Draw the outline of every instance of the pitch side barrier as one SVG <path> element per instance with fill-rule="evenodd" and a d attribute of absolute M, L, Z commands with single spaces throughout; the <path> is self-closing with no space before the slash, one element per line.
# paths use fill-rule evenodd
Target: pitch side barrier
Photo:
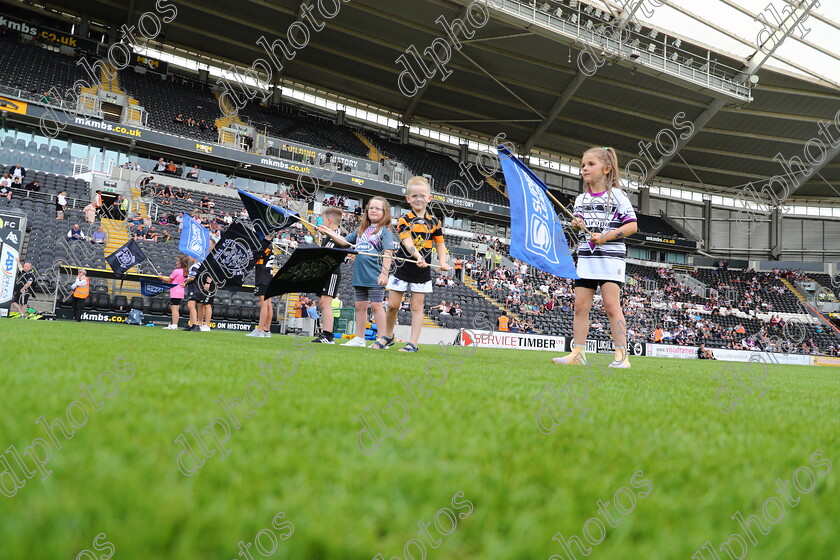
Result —
<path fill-rule="evenodd" d="M 127 273 L 118 279 L 111 270 L 84 267 L 89 278 L 135 282 L 147 281 L 158 282 L 158 276 L 151 274 Z M 92 308 L 86 308 L 82 314 L 82 321 L 110 323 L 125 323 L 128 317 L 128 312 L 103 311 Z M 210 328 L 214 330 L 230 330 L 248 332 L 258 323 L 254 321 L 213 320 L 210 324 Z M 73 310 L 68 308 L 59 308 L 58 303 L 62 295 L 61 290 L 62 282 L 57 282 L 54 294 L 54 307 L 56 319 L 74 320 Z M 162 315 L 154 315 L 144 311 L 145 322 L 169 322 L 168 289 L 155 296 L 145 296 L 149 297 L 160 297 L 166 301 L 165 306 L 166 312 Z M 75 277 L 79 268 L 74 266 L 61 265 L 59 269 L 60 273 Z M 236 287 L 237 293 L 244 293 L 251 298 L 254 291 L 254 285 L 244 285 Z M 180 326 L 185 326 L 189 317 L 181 317 Z M 91 296 L 97 295 L 91 289 Z"/>
<path fill-rule="evenodd" d="M 494 348 L 524 350 L 538 350 L 554 352 L 570 352 L 573 345 L 573 338 L 543 335 L 470 329 L 460 329 L 460 341 L 464 346 L 475 345 L 482 348 Z M 767 364 L 802 365 L 827 365 L 840 366 L 840 357 L 817 356 L 794 354 L 773 353 L 754 351 L 709 348 L 719 361 L 745 362 L 759 362 Z M 698 347 L 635 342 L 628 344 L 628 356 L 646 356 L 696 360 Z M 587 353 L 613 354 L 615 348 L 612 340 L 586 340 L 586 349 Z"/>

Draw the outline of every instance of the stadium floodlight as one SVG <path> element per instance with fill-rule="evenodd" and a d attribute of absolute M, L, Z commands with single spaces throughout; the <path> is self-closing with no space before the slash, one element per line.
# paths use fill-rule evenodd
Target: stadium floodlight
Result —
<path fill-rule="evenodd" d="M 691 67 L 693 67 L 694 58 L 690 58 L 686 60 L 685 60 L 683 64 L 686 66 Z"/>
<path fill-rule="evenodd" d="M 560 7 L 556 7 L 553 13 L 553 14 L 555 17 L 560 18 L 562 17 L 563 13 Z"/>
<path fill-rule="evenodd" d="M 569 19 L 570 23 L 575 24 L 577 24 L 578 20 L 578 15 L 573 13 Z"/>
<path fill-rule="evenodd" d="M 587 5 L 583 10 L 583 11 L 586 15 L 590 15 L 592 14 L 594 9 L 591 5 Z"/>
<path fill-rule="evenodd" d="M 636 33 L 641 33 L 641 32 L 643 29 L 642 25 L 638 23 L 636 23 L 635 25 L 634 23 L 633 31 Z"/>
<path fill-rule="evenodd" d="M 648 47 L 648 51 L 653 54 L 656 50 L 656 44 L 654 43 L 650 43 Z"/>
<path fill-rule="evenodd" d="M 569 4 L 572 9 L 577 9 L 578 7 L 578 0 L 570 0 Z"/>
<path fill-rule="evenodd" d="M 544 2 L 540 5 L 539 10 L 546 13 L 548 13 L 549 12 L 550 6 L 551 5 L 546 2 Z"/>
<path fill-rule="evenodd" d="M 676 62 L 677 62 L 678 58 L 678 53 L 674 52 L 669 57 L 671 61 Z"/>
<path fill-rule="evenodd" d="M 640 44 L 640 40 L 637 38 L 632 41 L 629 46 L 633 49 L 637 49 L 638 48 Z"/>
<path fill-rule="evenodd" d="M 592 22 L 592 20 L 587 20 L 585 25 L 586 29 L 587 29 L 591 31 L 594 29 L 594 25 Z"/>
<path fill-rule="evenodd" d="M 597 26 L 596 31 L 597 33 L 602 35 L 605 33 L 606 27 L 604 24 L 601 24 Z"/>
<path fill-rule="evenodd" d="M 704 63 L 699 69 L 700 72 L 706 72 L 709 68 L 709 63 L 707 62 L 708 63 Z"/>

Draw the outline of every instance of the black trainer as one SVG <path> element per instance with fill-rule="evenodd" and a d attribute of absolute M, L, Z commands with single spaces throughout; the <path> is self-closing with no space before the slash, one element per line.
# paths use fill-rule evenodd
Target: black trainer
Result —
<path fill-rule="evenodd" d="M 334 341 L 329 337 L 323 334 L 321 334 L 310 342 L 313 342 L 311 343 L 333 344 L 334 344 Z"/>

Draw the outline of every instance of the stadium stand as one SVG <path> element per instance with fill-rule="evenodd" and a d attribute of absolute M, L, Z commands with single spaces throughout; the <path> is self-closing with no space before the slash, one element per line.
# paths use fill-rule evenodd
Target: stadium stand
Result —
<path fill-rule="evenodd" d="M 131 69 L 127 69 L 119 73 L 119 78 L 122 89 L 141 104 L 148 114 L 148 127 L 172 134 L 189 137 L 203 142 L 216 142 L 219 138 L 214 128 L 216 119 L 222 116 L 218 103 L 208 85 L 189 81 L 183 81 L 173 74 L 167 77 L 152 73 L 140 74 Z M 199 126 L 189 126 L 185 123 L 174 122 L 179 113 L 198 122 Z"/>
<path fill-rule="evenodd" d="M 350 127 L 335 125 L 330 117 L 308 112 L 303 112 L 292 106 L 283 103 L 278 107 L 264 107 L 255 102 L 251 102 L 240 111 L 240 115 L 248 118 L 254 123 L 264 123 L 269 125 L 269 136 L 310 145 L 319 148 L 326 149 L 361 158 L 366 158 L 368 154 L 367 149 L 353 133 Z"/>
<path fill-rule="evenodd" d="M 54 87 L 62 96 L 78 79 L 90 83 L 91 79 L 74 58 L 59 53 L 38 43 L 20 41 L 21 34 L 8 32 L 0 35 L 0 73 L 3 77 L 3 85 L 30 92 L 32 99 L 41 100 L 46 92 Z"/>

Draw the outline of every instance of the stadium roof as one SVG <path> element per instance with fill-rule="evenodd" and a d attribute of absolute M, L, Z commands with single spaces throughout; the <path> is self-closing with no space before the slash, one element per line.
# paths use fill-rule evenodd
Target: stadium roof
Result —
<path fill-rule="evenodd" d="M 785 1 L 776 2 L 780 21 L 767 11 L 768 28 L 781 32 L 763 46 L 779 43 L 771 57 L 762 56 L 755 38 L 766 25 L 753 19 L 766 0 L 694 2 L 674 0 L 661 7 L 642 0 L 626 0 L 626 13 L 617 3 L 592 1 L 593 13 L 581 13 L 589 4 L 574 2 L 492 0 L 491 19 L 453 50 L 446 81 L 439 70 L 412 98 L 403 94 L 396 83 L 404 67 L 395 61 L 413 45 L 420 52 L 446 33 L 436 20 L 442 16 L 449 22 L 467 16 L 466 0 L 379 1 L 357 0 L 341 3 L 338 15 L 326 20 L 314 9 L 315 20 L 326 24 L 322 31 L 310 31 L 310 40 L 283 69 L 281 78 L 389 111 L 410 124 L 493 138 L 500 133 L 524 148 L 577 159 L 587 146 L 609 144 L 617 149 L 624 165 L 634 157 L 644 161 L 648 175 L 714 192 L 739 192 L 752 181 L 760 191 L 770 178 L 789 172 L 774 156 L 799 157 L 812 174 L 801 186 L 790 176 L 787 188 L 802 202 L 836 201 L 840 190 L 840 163 L 831 163 L 838 150 L 829 148 L 823 162 L 812 167 L 804 150 L 809 139 L 823 140 L 819 120 L 832 120 L 840 107 L 840 58 L 818 45 L 835 43 L 839 30 L 818 10 L 785 9 Z M 301 18 L 299 0 L 250 0 L 246 2 L 177 0 L 178 17 L 165 27 L 156 49 L 178 48 L 247 67 L 267 54 L 256 40 L 285 38 L 290 25 Z M 94 20 L 133 25 L 144 11 L 154 11 L 152 0 L 55 0 L 45 5 L 67 13 L 91 15 Z M 679 121 L 691 121 L 697 131 L 655 170 L 660 157 L 654 147 L 648 160 L 640 154 L 639 142 L 653 142 L 659 133 L 667 155 L 669 130 L 682 135 L 690 130 L 672 122 L 680 112 Z M 606 23 L 618 21 L 631 11 L 633 19 L 625 28 L 626 39 L 618 49 L 582 24 L 597 15 Z M 606 62 L 590 77 L 579 71 L 578 54 L 587 44 L 591 53 Z M 809 145 L 813 161 L 822 155 L 814 141 Z M 321 0 L 324 9 L 335 11 L 336 1 Z M 640 56 L 631 59 L 630 41 L 641 39 L 633 48 Z M 755 73 L 759 81 L 750 91 L 748 78 Z M 474 8 L 472 21 L 481 22 L 481 14 Z"/>

